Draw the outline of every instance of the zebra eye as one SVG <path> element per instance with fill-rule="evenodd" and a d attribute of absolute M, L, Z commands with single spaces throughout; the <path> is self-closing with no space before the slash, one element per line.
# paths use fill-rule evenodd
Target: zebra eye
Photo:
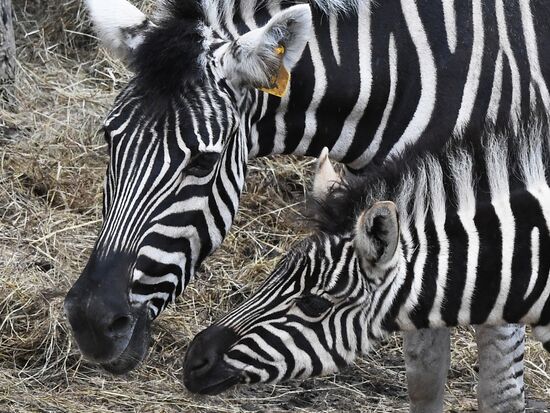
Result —
<path fill-rule="evenodd" d="M 220 154 L 216 152 L 205 152 L 199 154 L 191 159 L 187 167 L 187 174 L 197 177 L 203 177 L 209 174 L 213 169 L 220 156 Z"/>
<path fill-rule="evenodd" d="M 332 307 L 332 303 L 328 300 L 322 297 L 315 295 L 307 295 L 301 297 L 296 300 L 296 304 L 301 311 L 308 317 L 318 317 L 324 314 L 328 309 Z"/>

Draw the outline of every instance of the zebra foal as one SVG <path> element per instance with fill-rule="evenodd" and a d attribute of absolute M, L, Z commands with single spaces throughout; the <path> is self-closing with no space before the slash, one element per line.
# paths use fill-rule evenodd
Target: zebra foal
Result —
<path fill-rule="evenodd" d="M 488 326 L 516 323 L 532 325 L 534 337 L 550 352 L 550 130 L 547 122 L 534 119 L 526 127 L 499 133 L 488 129 L 480 139 L 477 133 L 466 132 L 462 139 L 453 139 L 440 151 L 413 149 L 380 168 L 371 167 L 366 176 L 338 182 L 325 154 L 320 159 L 314 190 L 319 199 L 315 208 L 316 233 L 293 247 L 252 297 L 195 337 L 186 354 L 183 380 L 190 391 L 201 393 L 218 393 L 238 383 L 277 382 L 333 372 L 352 362 L 358 354 L 368 352 L 374 344 L 392 332 L 467 325 Z M 499 402 L 490 406 L 480 406 L 481 411 L 524 411 L 514 400 L 494 398 Z M 493 393 L 505 393 L 514 376 L 493 384 Z M 523 343 L 519 340 L 506 350 L 513 354 Z M 510 370 L 514 372 L 520 360 L 510 359 Z"/>

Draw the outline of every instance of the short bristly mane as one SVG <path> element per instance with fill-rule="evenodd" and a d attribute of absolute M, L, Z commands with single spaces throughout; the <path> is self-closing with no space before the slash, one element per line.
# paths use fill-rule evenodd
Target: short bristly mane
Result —
<path fill-rule="evenodd" d="M 456 193 L 452 188 L 466 183 L 456 181 L 458 174 L 458 179 L 465 179 L 469 174 L 456 173 L 457 168 L 471 167 L 472 171 L 471 175 L 476 194 L 483 196 L 489 192 L 486 157 L 500 157 L 505 160 L 509 175 L 511 192 L 518 188 L 525 187 L 524 176 L 529 174 L 528 169 L 536 167 L 537 159 L 542 159 L 542 165 L 549 165 L 550 159 L 549 125 L 546 116 L 542 114 L 533 114 L 530 120 L 526 122 L 515 131 L 512 125 L 500 131 L 489 125 L 481 134 L 477 128 L 466 129 L 462 136 L 455 136 L 439 150 L 434 150 L 427 146 L 406 148 L 401 156 L 390 159 L 383 165 L 370 165 L 358 176 L 352 176 L 344 179 L 342 183 L 331 188 L 324 199 L 310 199 L 308 216 L 313 226 L 321 231 L 333 234 L 343 234 L 352 232 L 359 213 L 377 201 L 390 200 L 396 203 L 398 207 L 411 209 L 421 204 L 429 207 L 429 197 L 433 195 L 434 188 L 428 188 L 426 182 L 429 175 L 439 171 L 441 176 L 440 188 L 452 205 L 456 205 Z M 461 165 L 461 159 L 471 161 L 471 165 Z"/>
<path fill-rule="evenodd" d="M 136 74 L 135 85 L 147 93 L 154 93 L 159 97 L 177 93 L 184 84 L 195 81 L 201 76 L 200 57 L 203 52 L 203 39 L 200 29 L 200 23 L 204 20 L 204 15 L 197 1 L 165 0 L 162 4 L 153 26 L 148 31 L 142 44 L 138 47 L 131 63 L 132 68 Z"/>

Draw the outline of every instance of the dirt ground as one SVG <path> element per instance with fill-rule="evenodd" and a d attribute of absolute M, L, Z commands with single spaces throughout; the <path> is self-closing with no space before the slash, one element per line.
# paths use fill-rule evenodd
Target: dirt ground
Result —
<path fill-rule="evenodd" d="M 351 412 L 406 412 L 408 408 L 404 364 L 401 353 L 401 339 L 396 335 L 365 359 L 337 375 L 282 385 L 239 388 L 221 396 L 207 398 L 190 395 L 181 383 L 183 354 L 193 335 L 249 295 L 268 272 L 281 252 L 307 231 L 297 218 L 310 183 L 312 160 L 283 157 L 258 160 L 251 164 L 247 187 L 235 225 L 221 248 L 205 262 L 194 284 L 156 321 L 150 354 L 140 368 L 121 378 L 107 374 L 82 359 L 70 338 L 62 308 L 64 295 L 83 267 L 100 226 L 102 182 L 106 163 L 106 148 L 98 129 L 111 101 L 130 76 L 121 65 L 96 46 L 78 0 L 36 1 L 14 0 L 17 18 L 18 78 L 14 88 L 5 89 L 0 112 L 0 412 L 244 412 L 248 411 Z M 476 347 L 470 330 L 460 329 L 453 336 L 453 355 L 446 396 L 446 409 L 452 412 L 475 411 Z M 526 357 L 526 386 L 528 398 L 538 403 L 530 411 L 543 412 L 550 403 L 550 358 L 538 343 L 528 339 Z"/>

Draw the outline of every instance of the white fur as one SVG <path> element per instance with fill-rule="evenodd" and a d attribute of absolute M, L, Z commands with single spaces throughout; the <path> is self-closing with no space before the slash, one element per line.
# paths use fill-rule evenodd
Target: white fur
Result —
<path fill-rule="evenodd" d="M 467 235 L 468 242 L 466 276 L 466 280 L 461 302 L 461 306 L 458 315 L 458 322 L 464 325 L 470 321 L 471 305 L 474 293 L 479 255 L 480 243 L 479 235 L 474 220 L 476 209 L 476 199 L 473 180 L 473 162 L 470 156 L 464 151 L 460 151 L 449 160 L 453 178 L 455 185 L 456 196 L 458 201 L 457 214 Z"/>
<path fill-rule="evenodd" d="M 427 237 L 425 230 L 426 215 L 427 211 L 426 199 L 428 180 L 426 168 L 422 164 L 417 175 L 413 222 L 417 232 L 418 240 L 418 254 L 413 269 L 414 277 L 410 292 L 406 301 L 399 311 L 398 321 L 404 329 L 414 329 L 414 324 L 410 317 L 412 311 L 419 301 L 422 285 L 424 269 L 428 253 Z"/>
<path fill-rule="evenodd" d="M 503 319 L 504 307 L 509 294 L 512 276 L 512 260 L 514 251 L 515 229 L 515 221 L 510 202 L 509 177 L 508 173 L 507 148 L 503 143 L 499 143 L 495 139 L 491 139 L 487 146 L 486 166 L 491 195 L 491 202 L 500 223 L 500 230 L 502 235 L 501 256 L 502 267 L 501 270 L 501 278 L 499 292 L 495 303 L 487 320 L 488 323 L 496 324 Z"/>
<path fill-rule="evenodd" d="M 472 52 L 465 86 L 461 104 L 455 127 L 455 132 L 461 132 L 468 124 L 474 107 L 480 82 L 484 48 L 484 36 L 485 30 L 483 20 L 483 13 L 481 0 L 474 0 L 472 4 L 473 36 Z"/>
<path fill-rule="evenodd" d="M 327 86 L 327 80 L 326 71 L 321 54 L 319 44 L 315 35 L 312 35 L 309 44 L 309 48 L 314 68 L 314 72 L 313 76 L 315 80 L 313 94 L 305 115 L 305 126 L 303 135 L 297 148 L 294 154 L 303 155 L 306 153 L 317 130 L 317 110 L 325 94 Z"/>
<path fill-rule="evenodd" d="M 329 25 L 331 44 L 333 52 L 334 57 L 338 66 L 341 64 L 341 58 L 339 42 L 338 16 L 335 14 L 331 14 L 329 17 Z"/>
<path fill-rule="evenodd" d="M 523 298 L 526 301 L 532 292 L 535 286 L 536 282 L 538 278 L 539 268 L 540 240 L 540 236 L 538 227 L 534 227 L 531 232 L 531 275 L 528 286 Z"/>
<path fill-rule="evenodd" d="M 435 159 L 430 157 L 427 161 L 427 168 L 430 172 L 429 177 L 429 184 L 431 208 L 433 218 L 438 241 L 440 248 L 438 256 L 438 275 L 437 280 L 436 293 L 431 311 L 429 315 L 430 325 L 435 326 L 441 326 L 445 325 L 442 318 L 443 310 L 443 300 L 447 283 L 447 278 L 449 266 L 449 240 L 445 231 L 446 211 L 445 207 L 446 203 L 446 197 L 443 179 L 443 172 L 440 163 Z"/>
<path fill-rule="evenodd" d="M 502 92 L 503 74 L 503 53 L 501 48 L 498 53 L 497 58 L 495 64 L 493 82 L 490 100 L 487 112 L 487 119 L 494 122 L 497 118 L 499 109 Z"/>
<path fill-rule="evenodd" d="M 138 33 L 131 36 L 124 33 L 123 29 L 126 29 L 139 26 L 147 21 L 147 17 L 138 9 L 126 0 L 84 0 L 88 9 L 98 35 L 103 44 L 107 47 L 118 57 L 126 60 L 131 54 L 143 41 L 143 33 Z"/>
<path fill-rule="evenodd" d="M 456 20 L 456 16 L 455 9 L 454 0 L 443 0 L 443 9 L 445 25 L 449 50 L 451 53 L 455 53 L 457 43 Z"/>
<path fill-rule="evenodd" d="M 381 142 L 385 132 L 394 105 L 398 78 L 397 77 L 398 65 L 397 56 L 397 52 L 394 34 L 390 34 L 388 50 L 390 75 L 390 89 L 388 99 L 383 114 L 382 118 L 374 137 L 366 151 L 350 164 L 351 167 L 358 169 L 370 163 L 379 150 Z"/>
<path fill-rule="evenodd" d="M 520 75 L 518 67 L 509 38 L 504 7 L 503 0 L 495 0 L 495 9 L 500 43 L 503 51 L 508 59 L 512 80 L 512 102 L 511 106 L 510 117 L 515 126 L 517 126 L 518 118 L 521 108 L 521 86 Z"/>
<path fill-rule="evenodd" d="M 533 17 L 530 8 L 530 3 L 525 1 L 520 1 L 519 3 L 522 19 L 522 24 L 526 47 L 532 79 L 538 87 L 546 111 L 550 113 L 550 94 L 541 70 L 537 45 L 538 45 L 536 34 L 534 27 Z"/>

